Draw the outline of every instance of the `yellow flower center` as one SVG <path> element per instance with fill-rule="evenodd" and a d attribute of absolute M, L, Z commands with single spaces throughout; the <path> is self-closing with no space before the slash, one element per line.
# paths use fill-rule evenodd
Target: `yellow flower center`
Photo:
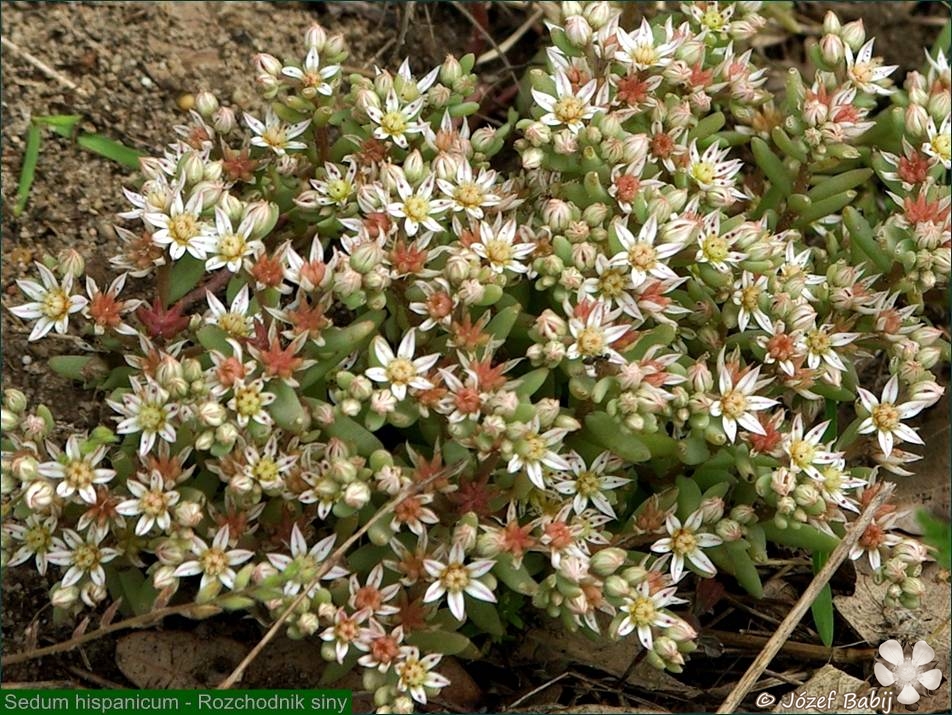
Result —
<path fill-rule="evenodd" d="M 645 243 L 636 243 L 628 252 L 628 259 L 632 266 L 646 271 L 654 267 L 656 260 L 656 252 L 652 245 Z"/>
<path fill-rule="evenodd" d="M 851 70 L 851 77 L 857 84 L 862 85 L 870 83 L 872 81 L 873 73 L 873 66 L 869 63 L 855 63 Z"/>
<path fill-rule="evenodd" d="M 742 289 L 740 299 L 741 306 L 748 311 L 754 311 L 758 306 L 758 301 L 762 290 L 756 286 L 749 286 Z"/>
<path fill-rule="evenodd" d="M 391 361 L 386 368 L 386 374 L 391 383 L 399 385 L 409 383 L 416 375 L 416 369 L 410 360 L 398 357 Z"/>
<path fill-rule="evenodd" d="M 704 14 L 701 19 L 701 24 L 711 30 L 721 30 L 725 24 L 725 20 L 722 14 L 715 8 L 709 8 Z"/>
<path fill-rule="evenodd" d="M 166 419 L 165 411 L 162 407 L 152 404 L 144 404 L 141 408 L 138 417 L 138 422 L 144 432 L 158 432 L 164 424 Z"/>
<path fill-rule="evenodd" d="M 87 462 L 80 460 L 76 460 L 67 464 L 65 468 L 65 480 L 67 484 L 77 489 L 85 487 L 92 484 L 94 476 L 93 470 Z"/>
<path fill-rule="evenodd" d="M 508 264 L 512 258 L 513 253 L 511 244 L 499 239 L 492 239 L 485 244 L 485 253 L 492 264 L 504 266 Z"/>
<path fill-rule="evenodd" d="M 470 578 L 468 573 L 461 563 L 453 562 L 446 567 L 440 577 L 442 585 L 450 592 L 457 592 L 461 591 L 469 584 Z"/>
<path fill-rule="evenodd" d="M 221 238 L 219 242 L 218 251 L 223 260 L 227 262 L 239 259 L 245 255 L 247 247 L 247 243 L 244 237 L 238 234 L 229 234 Z"/>
<path fill-rule="evenodd" d="M 140 499 L 140 505 L 143 514 L 154 517 L 166 513 L 168 497 L 164 492 L 157 490 L 153 490 L 148 492 Z"/>
<path fill-rule="evenodd" d="M 235 394 L 236 407 L 237 411 L 240 415 L 249 417 L 258 413 L 262 407 L 262 401 L 260 393 L 260 389 L 256 386 L 244 386 L 236 389 Z"/>
<path fill-rule="evenodd" d="M 610 270 L 601 275 L 598 282 L 599 292 L 603 295 L 610 298 L 618 297 L 624 292 L 625 280 L 625 276 L 616 270 Z"/>
<path fill-rule="evenodd" d="M 716 234 L 709 234 L 704 238 L 701 246 L 703 255 L 710 261 L 715 263 L 722 262 L 728 257 L 729 249 L 727 241 L 722 237 Z"/>
<path fill-rule="evenodd" d="M 427 677 L 427 671 L 417 658 L 409 658 L 402 664 L 401 677 L 409 689 L 413 689 L 423 687 Z"/>
<path fill-rule="evenodd" d="M 525 456 L 528 462 L 539 462 L 545 455 L 547 451 L 547 446 L 544 440 L 537 436 L 533 436 L 526 439 Z"/>
<path fill-rule="evenodd" d="M 220 316 L 218 320 L 219 326 L 233 337 L 245 337 L 249 334 L 247 323 L 245 316 L 235 312 L 227 312 Z"/>
<path fill-rule="evenodd" d="M 697 540 L 692 531 L 681 528 L 675 531 L 672 535 L 672 549 L 675 554 L 682 555 L 688 554 L 694 551 L 697 547 Z"/>
<path fill-rule="evenodd" d="M 879 431 L 890 432 L 900 423 L 900 417 L 899 412 L 893 403 L 882 403 L 872 408 L 871 415 L 873 423 Z"/>
<path fill-rule="evenodd" d="M 744 394 L 736 390 L 732 390 L 723 396 L 721 400 L 721 406 L 723 415 L 732 419 L 736 419 L 745 413 L 747 405 L 747 400 Z"/>
<path fill-rule="evenodd" d="M 276 462 L 272 459 L 266 457 L 259 460 L 254 466 L 252 470 L 253 476 L 260 482 L 268 483 L 274 481 L 278 476 L 279 471 Z"/>
<path fill-rule="evenodd" d="M 643 43 L 635 46 L 629 54 L 634 63 L 643 66 L 649 66 L 654 64 L 658 58 L 658 54 L 653 44 Z"/>
<path fill-rule="evenodd" d="M 344 179 L 338 179 L 328 182 L 327 187 L 327 193 L 328 197 L 335 201 L 343 201 L 349 197 L 353 191 L 353 185 L 348 181 Z"/>
<path fill-rule="evenodd" d="M 228 563 L 226 555 L 224 551 L 216 547 L 213 547 L 206 550 L 200 557 L 199 562 L 204 573 L 212 577 L 216 577 L 225 572 L 228 567 Z"/>
<path fill-rule="evenodd" d="M 949 161 L 952 156 L 952 136 L 945 134 L 937 134 L 931 141 L 931 146 L 933 150 L 939 157 L 945 161 Z"/>
<path fill-rule="evenodd" d="M 583 119 L 585 111 L 585 104 L 579 99 L 572 96 L 561 97 L 556 103 L 553 112 L 556 117 L 561 123 L 570 124 L 579 122 Z"/>
<path fill-rule="evenodd" d="M 59 320 L 68 315 L 69 303 L 69 297 L 67 293 L 61 289 L 57 288 L 49 291 L 43 299 L 40 309 L 47 318 L 54 321 Z"/>
<path fill-rule="evenodd" d="M 28 549 L 35 553 L 45 553 L 52 544 L 52 536 L 49 530 L 43 525 L 35 525 L 25 531 L 23 540 Z"/>
<path fill-rule="evenodd" d="M 75 548 L 73 555 L 73 563 L 82 570 L 89 571 L 95 568 L 100 563 L 100 550 L 96 546 L 84 543 Z"/>
<path fill-rule="evenodd" d="M 403 134 L 407 127 L 407 121 L 399 111 L 390 111 L 383 115 L 380 122 L 381 127 L 389 136 L 398 136 Z"/>
<path fill-rule="evenodd" d="M 413 195 L 404 202 L 404 212 L 407 217 L 418 222 L 422 222 L 428 217 L 430 205 L 428 200 L 420 196 Z"/>
<path fill-rule="evenodd" d="M 804 440 L 797 440 L 790 445 L 789 451 L 793 463 L 802 468 L 807 466 L 812 463 L 816 453 L 815 447 L 810 443 Z"/>
<path fill-rule="evenodd" d="M 169 235 L 176 244 L 185 245 L 199 233 L 197 218 L 193 214 L 184 213 L 176 216 L 170 220 L 168 228 Z"/>
<path fill-rule="evenodd" d="M 577 493 L 584 497 L 590 497 L 600 492 L 599 476 L 594 472 L 590 471 L 584 471 L 578 475 L 576 482 Z"/>
<path fill-rule="evenodd" d="M 454 192 L 454 198 L 459 204 L 467 208 L 476 208 L 482 203 L 484 196 L 479 187 L 472 183 L 465 183 L 458 186 Z"/>
<path fill-rule="evenodd" d="M 262 136 L 263 141 L 270 146 L 276 148 L 283 148 L 287 142 L 287 138 L 284 128 L 279 125 L 274 125 L 266 128 Z"/>
<path fill-rule="evenodd" d="M 715 177 L 716 173 L 715 167 L 709 162 L 701 161 L 692 165 L 690 171 L 691 175 L 698 184 L 708 184 L 712 183 Z"/>
<path fill-rule="evenodd" d="M 819 354 L 827 352 L 830 348 L 831 344 L 829 336 L 821 330 L 815 329 L 807 333 L 806 338 L 806 344 L 809 350 L 814 353 Z"/>
<path fill-rule="evenodd" d="M 579 351 L 582 355 L 591 356 L 601 355 L 604 350 L 605 344 L 604 335 L 600 329 L 593 327 L 585 327 L 579 334 L 576 340 Z"/>
<path fill-rule="evenodd" d="M 656 613 L 656 609 L 651 599 L 643 596 L 637 596 L 634 600 L 627 608 L 631 620 L 636 626 L 650 626 L 653 622 Z"/>

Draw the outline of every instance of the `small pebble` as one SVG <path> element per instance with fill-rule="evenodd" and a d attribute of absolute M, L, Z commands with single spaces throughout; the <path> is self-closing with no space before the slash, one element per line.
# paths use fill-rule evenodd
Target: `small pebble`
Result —
<path fill-rule="evenodd" d="M 193 94 L 187 93 L 179 96 L 176 101 L 176 104 L 179 109 L 183 111 L 188 111 L 194 108 L 196 99 Z"/>
<path fill-rule="evenodd" d="M 21 364 L 25 367 L 26 367 L 30 366 L 33 362 L 33 358 L 29 355 L 24 355 L 21 359 Z"/>
<path fill-rule="evenodd" d="M 143 76 L 140 78 L 140 82 L 145 88 L 150 88 L 154 87 L 154 83 L 151 78 L 147 76 Z"/>

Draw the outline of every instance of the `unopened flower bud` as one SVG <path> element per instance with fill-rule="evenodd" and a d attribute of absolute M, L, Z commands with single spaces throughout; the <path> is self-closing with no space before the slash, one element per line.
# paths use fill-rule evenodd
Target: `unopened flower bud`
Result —
<path fill-rule="evenodd" d="M 320 53 L 325 47 L 327 40 L 327 36 L 325 31 L 319 24 L 315 23 L 308 27 L 305 33 L 305 45 L 309 50 L 313 49 Z"/>
<path fill-rule="evenodd" d="M 439 75 L 439 81 L 447 86 L 451 86 L 462 77 L 462 69 L 460 64 L 456 57 L 452 55 L 447 55 L 440 68 Z"/>
<path fill-rule="evenodd" d="M 941 126 L 943 118 L 947 117 L 952 109 L 952 93 L 948 89 L 940 91 L 934 91 L 929 98 L 927 105 L 928 112 L 935 122 L 936 126 Z"/>
<path fill-rule="evenodd" d="M 844 41 L 855 54 L 862 46 L 866 40 L 866 33 L 864 24 L 862 19 L 858 19 L 843 26 L 840 34 Z"/>
<path fill-rule="evenodd" d="M 22 482 L 31 482 L 39 478 L 39 462 L 33 454 L 21 454 L 14 455 L 11 464 L 11 470 L 14 476 Z"/>
<path fill-rule="evenodd" d="M 211 427 L 218 427 L 224 422 L 227 416 L 227 411 L 221 404 L 212 401 L 208 401 L 203 403 L 198 407 L 197 414 L 199 421 L 205 425 Z"/>
<path fill-rule="evenodd" d="M 916 137 L 923 137 L 926 133 L 928 129 L 930 119 L 926 108 L 918 104 L 911 104 L 906 107 L 904 116 L 906 129 L 911 136 Z"/>
<path fill-rule="evenodd" d="M 576 47 L 581 48 L 585 47 L 591 42 L 593 31 L 591 26 L 585 18 L 579 15 L 567 17 L 564 23 L 564 28 L 565 34 L 571 44 Z"/>
<path fill-rule="evenodd" d="M 76 603 L 79 597 L 79 589 L 75 585 L 66 587 L 59 586 L 54 588 L 50 596 L 51 603 L 55 608 L 68 609 Z"/>
<path fill-rule="evenodd" d="M 611 3 L 600 0 L 596 2 L 586 3 L 583 8 L 584 15 L 591 26 L 596 31 L 600 29 L 610 21 L 617 11 L 612 7 Z"/>
<path fill-rule="evenodd" d="M 344 491 L 343 500 L 346 505 L 354 509 L 361 509 L 370 501 L 371 493 L 369 486 L 365 482 L 359 481 L 355 481 L 347 485 Z"/>
<path fill-rule="evenodd" d="M 728 518 L 724 518 L 716 523 L 714 529 L 715 533 L 725 542 L 729 542 L 736 541 L 742 538 L 744 534 L 742 526 L 735 520 Z"/>
<path fill-rule="evenodd" d="M 0 431 L 6 433 L 14 430 L 19 426 L 20 418 L 17 413 L 4 407 L 5 408 L 0 409 Z"/>
<path fill-rule="evenodd" d="M 577 135 L 568 130 L 563 130 L 555 133 L 554 132 L 552 146 L 556 154 L 567 156 L 576 153 L 579 147 Z"/>
<path fill-rule="evenodd" d="M 522 165 L 524 169 L 529 170 L 537 169 L 542 165 L 544 158 L 544 153 L 541 148 L 534 147 L 530 147 L 523 152 L 521 158 Z"/>
<path fill-rule="evenodd" d="M 258 73 L 269 75 L 277 79 L 282 75 L 283 65 L 276 57 L 266 53 L 259 53 L 254 56 L 253 61 Z"/>
<path fill-rule="evenodd" d="M 524 135 L 527 141 L 534 147 L 540 147 L 546 145 L 551 141 L 552 135 L 551 129 L 548 125 L 535 121 L 528 125 L 524 131 Z"/>
<path fill-rule="evenodd" d="M 216 441 L 220 444 L 227 446 L 234 444 L 239 435 L 238 428 L 233 424 L 228 422 L 219 426 L 215 432 Z"/>
<path fill-rule="evenodd" d="M 195 449 L 199 451 L 208 451 L 215 445 L 215 432 L 212 430 L 206 430 L 199 434 L 195 440 L 194 445 Z"/>
<path fill-rule="evenodd" d="M 609 575 L 605 580 L 604 591 L 605 595 L 614 598 L 623 598 L 631 593 L 631 587 L 626 579 L 617 575 Z"/>
<path fill-rule="evenodd" d="M 36 512 L 45 513 L 52 504 L 55 498 L 55 489 L 53 485 L 47 481 L 42 479 L 34 479 L 30 484 L 24 496 L 24 501 L 30 510 Z"/>
<path fill-rule="evenodd" d="M 187 183 L 193 185 L 201 181 L 204 177 L 205 168 L 202 156 L 196 151 L 188 151 L 181 159 L 178 166 L 178 175 L 185 177 Z"/>
<path fill-rule="evenodd" d="M 627 552 L 623 549 L 615 547 L 608 547 L 600 550 L 592 556 L 589 565 L 592 572 L 602 577 L 607 577 L 613 574 L 624 565 L 627 559 Z"/>
<path fill-rule="evenodd" d="M 419 151 L 415 149 L 406 156 L 403 165 L 403 169 L 406 180 L 412 185 L 415 185 L 422 181 L 427 174 L 427 168 Z"/>
<path fill-rule="evenodd" d="M 838 65 L 843 59 L 845 55 L 844 44 L 842 38 L 836 34 L 826 34 L 821 38 L 820 45 L 821 56 L 825 62 L 832 66 Z"/>
<path fill-rule="evenodd" d="M 76 279 L 82 276 L 85 270 L 85 261 L 82 255 L 75 249 L 71 248 L 67 248 L 60 251 L 57 256 L 57 268 L 60 275 L 64 276 L 69 275 Z"/>
<path fill-rule="evenodd" d="M 252 240 L 261 240 L 268 236 L 276 224 L 280 213 L 280 210 L 277 204 L 263 201 L 256 201 L 247 205 L 244 219 L 250 220 L 251 225 L 251 229 L 249 237 Z"/>
<path fill-rule="evenodd" d="M 229 107 L 220 107 L 211 115 L 211 125 L 218 134 L 226 135 L 232 132 L 237 125 L 237 119 L 234 110 Z"/>
<path fill-rule="evenodd" d="M 208 91 L 200 91 L 195 98 L 195 108 L 204 119 L 209 120 L 219 108 L 219 102 L 215 95 Z"/>
<path fill-rule="evenodd" d="M 18 414 L 23 412 L 27 408 L 28 401 L 24 392 L 14 388 L 9 388 L 3 391 L 3 405 L 8 409 Z"/>
<path fill-rule="evenodd" d="M 752 506 L 745 504 L 734 506 L 730 513 L 730 518 L 743 525 L 747 525 L 757 522 L 757 517 L 756 512 Z"/>
<path fill-rule="evenodd" d="M 586 207 L 582 214 L 582 219 L 588 226 L 593 227 L 602 225 L 608 216 L 609 210 L 605 203 L 597 202 Z"/>
<path fill-rule="evenodd" d="M 481 301 L 484 297 L 486 293 L 486 286 L 478 280 L 472 279 L 467 279 L 460 284 L 458 294 L 462 303 L 466 305 L 471 305 Z"/>
<path fill-rule="evenodd" d="M 841 24 L 837 15 L 832 11 L 827 11 L 823 21 L 823 31 L 827 34 L 836 34 L 840 32 L 841 28 Z"/>
<path fill-rule="evenodd" d="M 471 137 L 471 144 L 474 151 L 485 154 L 491 149 L 496 137 L 496 131 L 491 127 L 483 127 L 474 131 Z"/>

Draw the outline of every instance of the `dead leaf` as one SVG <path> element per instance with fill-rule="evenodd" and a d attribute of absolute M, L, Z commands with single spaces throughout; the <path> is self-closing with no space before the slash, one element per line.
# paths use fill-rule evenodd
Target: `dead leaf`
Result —
<path fill-rule="evenodd" d="M 923 506 L 938 516 L 948 517 L 950 505 L 950 444 L 949 399 L 948 391 L 938 403 L 923 414 L 917 429 L 926 446 L 922 448 L 923 459 L 906 466 L 914 475 L 907 477 L 897 476 L 889 478 L 897 483 L 894 500 L 898 507 L 907 512 L 897 520 L 897 527 L 909 533 L 921 535 L 923 531 L 917 520 L 916 513 Z"/>
<path fill-rule="evenodd" d="M 460 661 L 452 657 L 443 657 L 438 667 L 438 671 L 450 680 L 450 684 L 441 691 L 440 698 L 454 705 L 460 712 L 476 712 L 483 695 L 479 686 Z"/>
<path fill-rule="evenodd" d="M 123 674 L 140 689 L 202 689 L 216 686 L 238 665 L 249 649 L 243 644 L 230 638 L 218 636 L 202 636 L 193 632 L 165 631 L 150 631 L 127 635 L 118 641 L 116 647 L 116 663 Z"/>
<path fill-rule="evenodd" d="M 869 684 L 840 670 L 832 665 L 824 665 L 807 682 L 781 697 L 771 712 L 778 713 L 815 713 L 844 712 L 845 694 L 855 694 L 858 698 L 871 688 Z M 798 706 L 798 702 L 806 703 L 810 697 L 818 699 L 814 702 L 823 703 L 822 708 Z M 876 713 L 876 708 L 850 708 L 848 712 L 857 714 Z M 834 691 L 837 697 L 829 697 Z"/>
<path fill-rule="evenodd" d="M 537 663 L 563 664 L 574 662 L 596 669 L 620 678 L 633 661 L 641 647 L 636 638 L 626 638 L 614 641 L 602 635 L 591 639 L 580 631 L 573 633 L 565 631 L 559 623 L 554 621 L 544 627 L 533 629 L 527 633 L 516 655 L 520 660 Z M 680 681 L 664 672 L 658 670 L 645 661 L 641 661 L 628 676 L 627 682 L 647 690 L 675 693 L 684 698 L 693 698 L 701 695 L 702 691 Z"/>
<path fill-rule="evenodd" d="M 927 563 L 920 578 L 925 587 L 920 608 L 914 611 L 901 608 L 884 608 L 883 599 L 887 587 L 887 583 L 876 583 L 867 564 L 864 560 L 857 567 L 856 589 L 851 597 L 838 596 L 834 598 L 835 607 L 859 635 L 872 645 L 877 646 L 888 639 L 895 638 L 909 651 L 918 640 L 925 640 L 936 652 L 935 666 L 945 674 L 949 674 L 950 630 L 950 611 L 952 600 L 947 574 L 935 563 Z M 947 678 L 937 690 L 922 697 L 919 712 L 949 712 L 951 706 L 949 684 Z"/>

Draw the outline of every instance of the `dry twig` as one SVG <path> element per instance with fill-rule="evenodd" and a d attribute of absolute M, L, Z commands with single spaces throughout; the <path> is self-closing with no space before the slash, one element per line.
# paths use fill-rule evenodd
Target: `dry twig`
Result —
<path fill-rule="evenodd" d="M 786 642 L 821 590 L 846 558 L 854 544 L 858 541 L 874 518 L 878 509 L 894 491 L 895 485 L 890 483 L 885 485 L 866 507 L 860 516 L 849 528 L 843 538 L 831 554 L 827 562 L 815 577 L 749 668 L 717 711 L 717 713 L 733 713 L 760 676 Z"/>
<path fill-rule="evenodd" d="M 63 74 L 12 41 L 5 37 L 0 37 L 0 43 L 2 47 L 31 64 L 47 76 L 55 80 L 67 88 L 83 97 L 87 97 L 90 94 L 83 88 L 71 80 Z"/>
<path fill-rule="evenodd" d="M 437 479 L 445 477 L 448 470 L 444 468 L 425 479 L 412 485 L 380 507 L 368 521 L 329 555 L 310 582 L 302 589 L 300 593 L 275 621 L 257 644 L 224 680 L 215 689 L 228 689 L 240 681 L 246 669 L 258 656 L 266 646 L 278 633 L 281 627 L 303 602 L 308 599 L 324 575 L 347 553 L 348 549 L 364 535 L 376 521 L 389 514 L 396 505 L 418 492 Z"/>

